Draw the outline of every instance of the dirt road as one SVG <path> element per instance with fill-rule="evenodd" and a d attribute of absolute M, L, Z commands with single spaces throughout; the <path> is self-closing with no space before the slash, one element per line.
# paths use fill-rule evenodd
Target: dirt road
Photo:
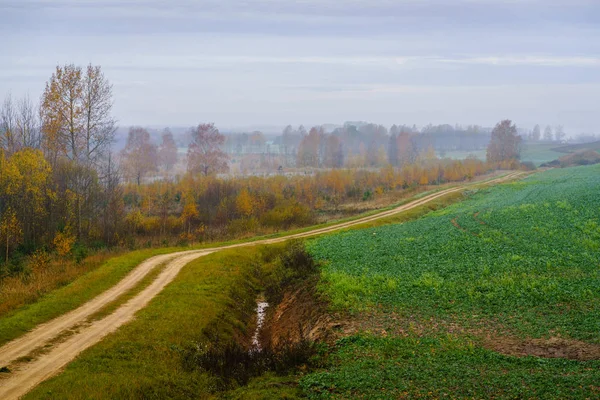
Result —
<path fill-rule="evenodd" d="M 139 265 L 115 286 L 76 309 L 46 323 L 40 325 L 30 332 L 0 348 L 0 367 L 8 365 L 11 371 L 0 378 L 0 399 L 18 399 L 41 382 L 56 374 L 82 351 L 98 342 L 104 337 L 132 319 L 137 311 L 141 310 L 169 283 L 173 280 L 184 266 L 195 259 L 220 250 L 253 245 L 277 243 L 294 238 L 302 238 L 331 232 L 387 217 L 414 208 L 448 194 L 462 190 L 471 184 L 443 190 L 423 197 L 388 211 L 327 227 L 282 237 L 207 249 L 187 251 L 152 257 Z M 88 323 L 88 318 L 121 295 L 131 289 L 151 271 L 165 262 L 165 268 L 152 283 L 115 311 L 104 318 Z M 517 178 L 524 173 L 514 172 L 484 183 L 487 184 L 498 183 Z M 18 360 L 30 357 L 41 349 L 45 350 L 29 361 Z M 70 331 L 71 334 L 61 341 L 56 339 Z"/>

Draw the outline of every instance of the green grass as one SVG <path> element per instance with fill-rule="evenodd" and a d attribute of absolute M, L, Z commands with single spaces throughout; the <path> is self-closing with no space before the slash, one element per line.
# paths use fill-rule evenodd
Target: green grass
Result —
<path fill-rule="evenodd" d="M 495 318 L 500 319 L 515 314 L 518 318 L 505 323 L 526 335 L 539 335 L 553 328 L 559 333 L 600 343 L 600 294 L 596 289 L 600 284 L 599 258 L 600 254 L 600 195 L 600 166 L 547 171 L 521 181 L 476 192 L 466 201 L 453 205 L 413 222 L 330 235 L 309 242 L 309 249 L 316 259 L 325 262 L 324 275 L 334 305 L 359 310 L 379 304 L 419 311 L 424 315 L 441 317 L 456 316 L 468 320 Z"/>
<path fill-rule="evenodd" d="M 59 289 L 53 291 L 43 296 L 36 302 L 17 309 L 0 317 L 0 345 L 5 343 L 25 333 L 38 325 L 61 315 L 78 307 L 116 284 L 128 273 L 143 261 L 153 256 L 183 249 L 169 249 L 142 250 L 131 252 L 125 255 L 114 257 L 106 262 L 100 267 L 83 275 L 71 283 Z"/>
<path fill-rule="evenodd" d="M 137 313 L 134 320 L 83 353 L 59 375 L 43 383 L 25 397 L 31 399 L 78 398 L 93 399 L 186 398 L 210 398 L 215 389 L 215 378 L 203 372 L 186 370 L 182 366 L 180 351 L 191 343 L 203 339 L 203 332 L 209 328 L 219 330 L 223 338 L 237 331 L 243 332 L 247 328 L 237 316 L 228 317 L 239 312 L 253 312 L 257 281 L 253 282 L 248 270 L 255 266 L 260 253 L 260 247 L 253 247 L 219 252 L 199 258 L 185 266 L 175 280 L 150 302 L 146 308 Z"/>
<path fill-rule="evenodd" d="M 411 222 L 334 234 L 309 241 L 308 248 L 315 258 L 323 263 L 323 290 L 331 299 L 334 309 L 349 310 L 357 320 L 365 320 L 367 314 L 379 314 L 384 328 L 397 333 L 386 338 L 370 335 L 342 340 L 333 352 L 331 369 L 310 374 L 300 382 L 310 398 L 462 397 L 488 398 L 495 396 L 499 398 L 583 398 L 598 397 L 599 361 L 581 362 L 558 359 L 519 358 L 501 355 L 483 347 L 485 334 L 500 335 L 524 339 L 558 336 L 600 345 L 600 207 L 600 165 L 545 171 L 518 182 L 472 191 L 468 199 Z"/>
<path fill-rule="evenodd" d="M 521 158 L 520 158 L 522 162 L 533 162 L 537 166 L 542 164 L 559 158 L 565 154 L 554 150 L 556 148 L 560 146 L 560 144 L 554 143 L 536 143 L 528 142 L 523 145 L 521 152 Z"/>
<path fill-rule="evenodd" d="M 595 142 L 587 143 L 582 143 L 566 145 L 558 145 L 555 150 L 561 153 L 571 153 L 580 151 L 589 150 L 600 151 L 600 140 Z"/>
<path fill-rule="evenodd" d="M 129 290 L 122 294 L 93 314 L 88 319 L 88 321 L 92 321 L 101 319 L 109 315 L 121 306 L 133 298 L 151 284 L 163 271 L 168 263 L 168 261 L 155 267 L 136 284 Z"/>
<path fill-rule="evenodd" d="M 560 359 L 520 358 L 508 357 L 477 346 L 470 340 L 454 336 L 440 336 L 420 337 L 413 335 L 405 337 L 382 338 L 371 335 L 354 335 L 338 341 L 335 352 L 331 357 L 331 367 L 326 370 L 310 374 L 301 379 L 300 385 L 309 399 L 343 398 L 348 399 L 360 398 L 377 399 L 404 398 L 439 398 L 512 399 L 527 398 L 548 399 L 597 398 L 599 393 L 600 365 L 599 361 L 582 363 Z"/>
<path fill-rule="evenodd" d="M 560 148 L 562 144 L 554 143 L 543 143 L 527 142 L 523 144 L 521 152 L 521 162 L 533 162 L 536 166 L 559 158 L 565 154 L 555 150 L 556 148 Z M 486 160 L 486 150 L 478 150 L 473 152 L 461 151 L 449 151 L 445 153 L 444 157 L 455 159 L 466 159 L 470 154 L 481 160 Z"/>

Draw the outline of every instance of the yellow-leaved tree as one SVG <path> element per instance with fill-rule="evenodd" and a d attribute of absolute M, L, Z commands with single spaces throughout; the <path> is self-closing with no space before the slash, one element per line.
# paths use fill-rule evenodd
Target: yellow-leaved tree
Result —
<path fill-rule="evenodd" d="M 75 237 L 67 231 L 65 232 L 57 232 L 54 238 L 53 243 L 57 252 L 59 256 L 63 257 L 68 255 L 71 251 L 75 242 Z"/>
<path fill-rule="evenodd" d="M 253 210 L 253 201 L 252 197 L 246 188 L 243 188 L 240 192 L 236 200 L 236 206 L 237 210 L 242 216 L 247 217 L 251 217 Z"/>
<path fill-rule="evenodd" d="M 22 226 L 14 210 L 9 207 L 2 215 L 0 222 L 0 238 L 5 246 L 5 260 L 8 262 L 10 250 L 22 242 L 23 233 L 22 230 Z"/>

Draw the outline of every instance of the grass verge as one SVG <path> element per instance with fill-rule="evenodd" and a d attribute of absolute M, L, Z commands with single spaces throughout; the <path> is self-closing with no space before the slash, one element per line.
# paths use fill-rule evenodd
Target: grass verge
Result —
<path fill-rule="evenodd" d="M 110 259 L 97 268 L 81 276 L 69 284 L 42 296 L 38 301 L 24 306 L 3 315 L 0 319 L 0 345 L 5 343 L 25 333 L 40 324 L 48 321 L 78 307 L 116 284 L 129 272 L 143 261 L 155 255 L 164 254 L 182 249 L 170 249 L 139 250 Z"/>

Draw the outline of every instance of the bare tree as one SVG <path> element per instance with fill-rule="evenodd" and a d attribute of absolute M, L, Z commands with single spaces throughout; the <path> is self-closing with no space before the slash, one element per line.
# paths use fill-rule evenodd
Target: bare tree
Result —
<path fill-rule="evenodd" d="M 221 148 L 225 141 L 225 136 L 220 133 L 213 123 L 201 124 L 189 130 L 192 137 L 192 141 L 189 146 L 188 151 L 188 172 L 199 172 L 205 176 L 229 171 L 228 160 L 228 156 Z"/>
<path fill-rule="evenodd" d="M 56 166 L 66 160 L 72 164 L 66 170 L 70 171 L 67 182 L 69 190 L 75 193 L 77 235 L 80 239 L 83 231 L 82 222 L 87 218 L 89 222 L 96 210 L 86 207 L 93 192 L 93 187 L 97 185 L 97 176 L 100 167 L 99 163 L 107 151 L 115 133 L 115 123 L 110 114 L 112 107 L 112 87 L 104 77 L 99 66 L 88 66 L 84 72 L 81 67 L 70 64 L 62 67 L 58 66 L 47 83 L 43 94 L 40 109 L 42 125 L 43 147 L 52 164 Z"/>
<path fill-rule="evenodd" d="M 126 147 L 121 151 L 122 166 L 126 175 L 130 179 L 135 181 L 140 186 L 141 180 L 149 173 L 157 170 L 157 147 L 151 141 L 149 132 L 145 129 L 141 127 L 130 127 Z"/>
<path fill-rule="evenodd" d="M 125 213 L 123 202 L 123 192 L 121 184 L 121 173 L 117 165 L 114 163 L 112 153 L 109 148 L 107 155 L 107 160 L 103 167 L 103 175 L 101 183 L 103 191 L 101 195 L 102 199 L 100 212 L 102 217 L 103 233 L 104 239 L 109 246 L 115 244 L 116 236 L 121 223 L 124 219 Z"/>
<path fill-rule="evenodd" d="M 12 96 L 8 93 L 0 109 L 0 145 L 7 153 L 11 154 L 16 151 L 15 130 L 16 132 L 16 111 L 12 100 Z"/>
<path fill-rule="evenodd" d="M 41 137 L 39 119 L 39 111 L 36 106 L 33 105 L 28 95 L 27 95 L 18 102 L 17 117 L 16 141 L 19 148 L 40 148 L 41 144 Z"/>
<path fill-rule="evenodd" d="M 83 140 L 84 144 L 83 153 L 84 162 L 88 165 L 94 165 L 106 154 L 114 138 L 114 134 L 116 129 L 115 122 L 111 115 L 112 103 L 112 86 L 105 78 L 99 66 L 88 65 L 87 69 L 83 77 L 82 88 L 82 96 Z"/>
<path fill-rule="evenodd" d="M 167 173 L 170 172 L 177 162 L 178 159 L 177 148 L 172 132 L 167 128 L 163 131 L 162 138 L 162 142 L 158 150 L 159 159 L 161 165 Z"/>

